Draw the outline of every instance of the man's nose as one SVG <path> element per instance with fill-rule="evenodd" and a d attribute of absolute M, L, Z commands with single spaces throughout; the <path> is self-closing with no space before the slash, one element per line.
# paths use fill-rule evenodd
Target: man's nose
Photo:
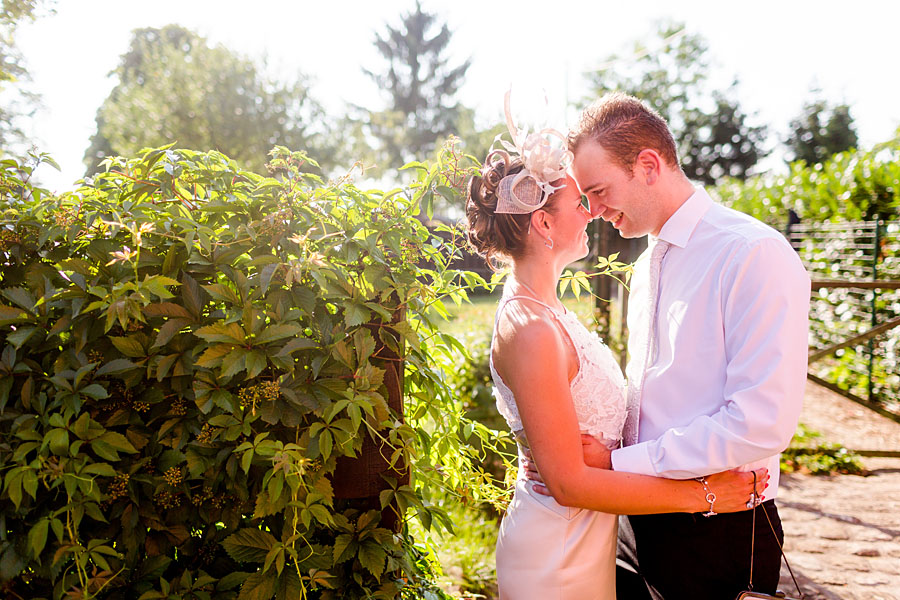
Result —
<path fill-rule="evenodd" d="M 604 218 L 604 216 L 608 210 L 608 207 L 596 200 L 592 200 L 591 205 L 591 214 L 593 218 Z"/>

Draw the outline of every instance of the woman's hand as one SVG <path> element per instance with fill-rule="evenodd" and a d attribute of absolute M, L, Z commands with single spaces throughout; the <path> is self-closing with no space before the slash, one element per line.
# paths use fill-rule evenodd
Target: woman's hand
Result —
<path fill-rule="evenodd" d="M 739 471 L 735 470 L 727 471 L 708 476 L 706 480 L 709 491 L 716 496 L 712 508 L 706 499 L 707 493 L 705 489 L 701 490 L 702 502 L 702 513 L 711 510 L 717 513 L 724 513 L 744 511 L 754 507 L 753 499 L 759 503 L 766 499 L 764 492 L 768 485 L 769 477 L 768 469 L 763 468 L 753 471 Z M 756 473 L 756 484 L 754 489 L 754 473 Z"/>

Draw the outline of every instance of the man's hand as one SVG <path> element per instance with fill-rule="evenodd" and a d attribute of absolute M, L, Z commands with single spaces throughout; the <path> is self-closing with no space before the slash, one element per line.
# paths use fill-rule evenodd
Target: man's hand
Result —
<path fill-rule="evenodd" d="M 612 470 L 611 455 L 612 450 L 605 444 L 588 434 L 582 434 L 581 437 L 584 460 L 585 464 L 590 467 L 609 470 Z"/>
<path fill-rule="evenodd" d="M 584 463 L 592 468 L 611 469 L 611 449 L 589 434 L 581 434 L 581 439 Z M 535 492 L 545 495 L 551 495 L 544 483 L 530 449 L 525 447 L 523 453 L 522 467 L 525 473 L 526 479 L 534 483 L 533 488 Z"/>

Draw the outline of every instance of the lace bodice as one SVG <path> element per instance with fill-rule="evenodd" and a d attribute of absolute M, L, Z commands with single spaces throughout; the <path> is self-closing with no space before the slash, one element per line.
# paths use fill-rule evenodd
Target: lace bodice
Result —
<path fill-rule="evenodd" d="M 576 351 L 580 368 L 570 384 L 571 395 L 578 421 L 582 431 L 611 444 L 621 439 L 626 413 L 626 388 L 624 376 L 612 352 L 595 333 L 589 332 L 573 313 L 567 311 L 561 314 L 545 304 L 529 296 L 510 296 L 501 299 L 497 312 L 498 319 L 507 302 L 515 299 L 542 305 L 550 311 L 567 333 Z M 497 408 L 513 432 L 521 431 L 523 427 L 514 396 L 495 369 L 491 357 L 490 366 Z"/>

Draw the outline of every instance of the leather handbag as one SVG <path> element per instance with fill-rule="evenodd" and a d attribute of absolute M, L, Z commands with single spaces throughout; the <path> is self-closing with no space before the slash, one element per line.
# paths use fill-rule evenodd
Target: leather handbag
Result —
<path fill-rule="evenodd" d="M 750 569 L 748 589 L 739 593 L 736 600 L 775 600 L 779 599 L 784 600 L 804 600 L 803 592 L 784 553 L 782 545 L 779 541 L 771 521 L 767 512 L 763 510 L 777 544 L 799 595 L 799 598 L 788 596 L 779 589 L 774 595 L 753 591 L 753 563 L 755 540 L 755 528 L 757 509 L 760 505 L 754 501 L 760 497 L 756 491 L 756 475 L 754 472 L 754 494 L 753 498 L 754 502 L 752 519 L 751 534 L 751 548 Z"/>

